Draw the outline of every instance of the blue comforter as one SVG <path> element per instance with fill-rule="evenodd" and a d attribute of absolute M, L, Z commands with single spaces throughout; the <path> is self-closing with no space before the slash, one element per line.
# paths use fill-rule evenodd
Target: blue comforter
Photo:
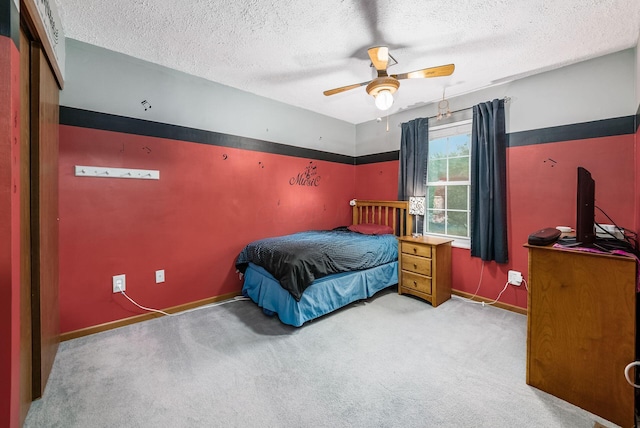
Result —
<path fill-rule="evenodd" d="M 316 279 L 335 273 L 368 269 L 397 260 L 398 256 L 397 241 L 395 235 L 366 235 L 346 230 L 327 230 L 325 231 L 308 231 L 280 237 L 268 238 L 252 242 L 241 251 L 236 262 L 236 267 L 243 273 L 250 261 L 262 267 L 278 280 L 283 288 L 289 291 L 298 302 L 304 290 Z"/>

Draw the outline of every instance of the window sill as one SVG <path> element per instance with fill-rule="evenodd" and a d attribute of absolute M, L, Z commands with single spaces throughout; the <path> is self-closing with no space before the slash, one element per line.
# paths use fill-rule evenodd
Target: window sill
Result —
<path fill-rule="evenodd" d="M 466 240 L 454 240 L 452 243 L 452 247 L 457 248 L 465 249 L 469 250 L 470 248 L 470 241 Z"/>
<path fill-rule="evenodd" d="M 468 239 L 462 239 L 450 236 L 433 234 L 425 234 L 425 236 L 431 236 L 441 238 L 450 238 L 454 240 L 451 244 L 452 247 L 457 248 L 466 249 L 470 249 L 470 240 Z"/>

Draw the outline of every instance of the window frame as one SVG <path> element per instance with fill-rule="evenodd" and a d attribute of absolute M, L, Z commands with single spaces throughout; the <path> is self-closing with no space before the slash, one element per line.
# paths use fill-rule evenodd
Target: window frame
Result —
<path fill-rule="evenodd" d="M 427 231 L 428 222 L 427 217 L 429 210 L 429 203 L 427 199 L 425 205 L 427 209 L 423 223 L 423 235 L 435 236 L 453 239 L 452 246 L 460 248 L 470 249 L 471 217 L 470 195 L 471 185 L 471 138 L 469 141 L 469 181 L 444 181 L 428 182 L 428 164 L 430 159 L 428 154 L 427 161 L 427 172 L 425 178 L 426 193 L 425 198 L 428 198 L 430 187 L 441 186 L 445 187 L 459 185 L 464 185 L 468 186 L 467 197 L 467 210 L 451 209 L 446 208 L 444 213 L 453 212 L 466 212 L 467 216 L 467 229 L 470 237 L 461 237 L 456 235 L 452 235 Z M 447 132 L 441 132 L 451 128 L 464 126 L 468 128 L 468 133 L 471 134 L 472 128 L 472 118 L 463 118 L 443 124 L 429 127 L 429 139 L 428 144 L 431 144 L 432 140 L 436 140 L 445 137 Z M 447 177 L 449 166 L 447 161 Z M 460 135 L 460 133 L 448 135 Z"/>

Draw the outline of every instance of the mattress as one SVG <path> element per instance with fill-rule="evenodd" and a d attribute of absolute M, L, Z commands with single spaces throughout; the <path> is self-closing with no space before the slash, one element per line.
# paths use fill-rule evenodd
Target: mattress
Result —
<path fill-rule="evenodd" d="M 249 262 L 262 267 L 278 280 L 281 286 L 290 292 L 296 300 L 300 299 L 304 291 L 314 280 L 337 273 L 364 270 L 393 261 L 398 259 L 396 237 L 390 234 L 376 235 L 361 234 L 344 229 L 301 232 L 289 235 L 263 239 L 251 242 L 240 253 L 235 264 L 240 272 L 244 272 Z"/>

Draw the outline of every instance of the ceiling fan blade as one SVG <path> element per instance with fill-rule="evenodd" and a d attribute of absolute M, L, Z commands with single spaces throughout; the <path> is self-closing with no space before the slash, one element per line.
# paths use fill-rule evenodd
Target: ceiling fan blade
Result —
<path fill-rule="evenodd" d="M 450 64 L 418 70 L 406 73 L 392 75 L 390 76 L 398 79 L 423 78 L 439 77 L 444 76 L 448 76 L 452 74 L 455 68 L 455 64 Z"/>
<path fill-rule="evenodd" d="M 376 70 L 381 71 L 386 70 L 389 60 L 389 56 L 388 47 L 384 46 L 377 47 L 373 47 L 367 50 L 372 63 L 376 69 Z"/>
<path fill-rule="evenodd" d="M 371 81 L 366 81 L 368 82 L 363 82 L 346 86 L 345 86 L 324 91 L 323 93 L 326 97 L 332 95 L 356 88 L 367 85 Z"/>

